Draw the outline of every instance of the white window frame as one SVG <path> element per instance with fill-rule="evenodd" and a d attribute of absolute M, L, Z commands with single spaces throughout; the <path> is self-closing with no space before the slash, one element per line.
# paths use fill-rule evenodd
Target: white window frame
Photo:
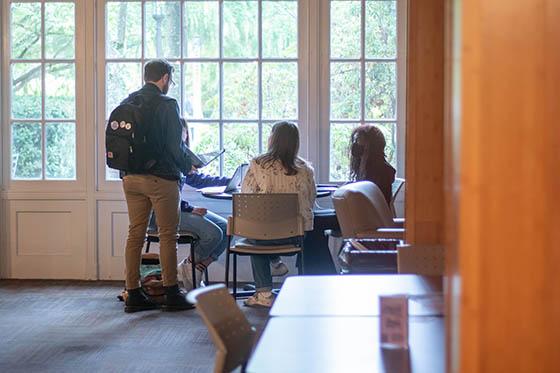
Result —
<path fill-rule="evenodd" d="M 307 95 L 305 94 L 307 85 L 307 63 L 305 35 L 301 36 L 301 30 L 306 29 L 306 18 L 301 15 L 308 11 L 306 1 L 297 1 L 298 11 L 298 56 L 289 58 L 262 58 L 262 0 L 258 0 L 258 25 L 257 40 L 258 44 L 257 57 L 246 58 L 242 57 L 229 58 L 223 57 L 222 45 L 223 41 L 223 6 L 224 0 L 218 0 L 219 6 L 219 30 L 218 39 L 219 56 L 214 58 L 187 58 L 183 56 L 183 45 L 181 45 L 181 58 L 168 58 L 169 63 L 179 63 L 181 67 L 185 62 L 210 62 L 219 64 L 218 80 L 220 85 L 219 96 L 219 117 L 214 119 L 186 119 L 191 123 L 217 123 L 220 127 L 220 142 L 223 143 L 223 125 L 229 123 L 258 123 L 258 150 L 266 149 L 266 139 L 262 139 L 262 124 L 270 122 L 275 120 L 262 118 L 262 64 L 269 62 L 294 62 L 298 64 L 298 103 L 297 118 L 288 118 L 297 121 L 303 138 L 307 136 Z M 223 91 L 223 64 L 230 62 L 254 62 L 258 63 L 257 72 L 257 81 L 258 97 L 257 118 L 251 119 L 229 119 L 223 117 L 222 97 Z M 143 45 L 140 58 L 122 60 L 106 58 L 105 12 L 106 4 L 112 0 L 100 0 L 97 4 L 97 28 L 98 32 L 97 47 L 98 60 L 97 69 L 98 91 L 98 142 L 100 151 L 98 153 L 98 190 L 116 191 L 121 189 L 119 180 L 107 180 L 105 176 L 105 152 L 104 139 L 106 108 L 105 90 L 106 86 L 106 62 L 134 62 L 143 64 L 150 59 L 144 57 L 144 45 Z M 184 97 L 184 91 L 183 75 L 182 70 L 174 73 L 174 79 L 179 86 L 181 97 Z M 169 0 L 173 1 L 179 1 L 181 5 L 181 40 L 183 44 L 183 33 L 184 19 L 183 14 L 185 0 Z M 135 0 L 131 2 L 142 2 L 142 45 L 144 43 L 144 4 L 151 0 Z M 303 140 L 300 149 L 300 155 L 307 157 L 307 143 Z M 223 157 L 220 161 L 220 170 L 224 168 Z M 179 102 L 181 110 L 183 105 Z"/>
<path fill-rule="evenodd" d="M 330 86 L 329 68 L 330 18 L 330 2 L 326 0 L 299 0 L 298 5 L 298 93 L 299 97 L 298 110 L 298 121 L 301 137 L 300 155 L 311 161 L 315 168 L 316 182 L 329 182 L 330 168 L 329 150 L 330 106 L 329 98 Z M 98 0 L 96 4 L 96 58 L 97 105 L 96 109 L 97 157 L 97 189 L 101 191 L 121 192 L 120 182 L 105 179 L 104 133 L 105 129 L 105 6 L 106 0 Z M 406 62 L 407 16 L 408 0 L 397 0 L 397 116 L 396 120 L 397 140 L 397 176 L 404 177 L 405 171 L 406 103 Z M 220 120 L 207 120 L 216 124 Z M 259 112 L 261 103 L 259 99 Z"/>
<path fill-rule="evenodd" d="M 317 13 L 320 14 L 319 37 L 319 63 L 315 64 L 320 67 L 318 74 L 320 87 L 319 92 L 319 116 L 317 156 L 320 161 L 316 178 L 321 182 L 329 182 L 330 172 L 330 82 L 330 0 L 320 1 L 320 8 Z M 408 0 L 397 0 L 397 54 L 396 58 L 397 90 L 397 111 L 395 120 L 367 120 L 366 123 L 375 122 L 396 122 L 397 140 L 396 165 L 398 177 L 404 177 L 405 171 L 406 108 L 406 50 L 407 16 Z M 365 47 L 364 20 L 362 15 L 361 33 L 362 49 Z M 365 60 L 363 50 L 360 58 L 350 60 L 355 60 L 363 65 Z M 364 75 L 362 74 L 361 94 L 363 100 L 364 80 Z M 361 105 L 362 117 L 364 108 L 362 101 Z M 364 10 L 364 0 L 362 0 L 362 13 Z M 352 120 L 348 122 L 360 122 L 360 120 Z M 342 120 L 335 120 L 335 122 L 345 122 Z"/>
<path fill-rule="evenodd" d="M 1 87 L 2 107 L 2 124 L 3 166 L 3 177 L 4 187 L 9 193 L 28 192 L 84 192 L 86 188 L 86 142 L 85 99 L 86 95 L 85 76 L 85 28 L 79 25 L 85 25 L 85 0 L 9 0 L 2 2 L 2 46 L 3 51 L 2 60 L 2 69 L 1 74 L 3 78 Z M 76 115 L 75 121 L 76 129 L 76 180 L 63 180 L 43 179 L 31 180 L 11 179 L 11 172 L 11 157 L 11 81 L 10 68 L 11 62 L 10 49 L 10 7 L 12 3 L 27 3 L 67 2 L 75 3 L 75 55 L 72 61 L 75 65 Z M 46 64 L 43 54 L 41 59 L 25 60 L 25 62 Z M 43 140 L 42 158 L 46 157 L 44 127 L 42 126 Z M 44 119 L 38 120 L 16 120 L 16 122 L 39 122 L 44 124 Z M 44 48 L 44 41 L 45 35 L 43 29 L 42 40 L 42 48 Z M 43 174 L 46 166 L 43 161 Z M 69 120 L 61 120 L 55 122 L 64 122 Z M 42 94 L 45 95 L 44 88 Z"/>

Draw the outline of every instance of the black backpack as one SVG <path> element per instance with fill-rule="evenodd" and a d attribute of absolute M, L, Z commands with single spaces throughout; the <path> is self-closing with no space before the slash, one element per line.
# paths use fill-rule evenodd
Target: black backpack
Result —
<path fill-rule="evenodd" d="M 106 128 L 106 159 L 108 167 L 119 170 L 136 173 L 144 173 L 150 170 L 157 162 L 161 158 L 162 146 L 159 142 L 159 136 L 154 132 L 159 129 L 152 125 L 157 106 L 164 100 L 166 96 L 155 96 L 149 101 L 141 95 L 136 95 L 131 103 L 122 103 L 111 112 Z"/>

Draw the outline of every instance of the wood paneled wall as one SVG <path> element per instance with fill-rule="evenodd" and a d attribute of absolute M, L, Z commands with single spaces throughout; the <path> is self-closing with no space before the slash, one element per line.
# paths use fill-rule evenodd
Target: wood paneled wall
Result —
<path fill-rule="evenodd" d="M 454 121 L 461 128 L 460 149 L 460 177 L 454 186 L 459 190 L 458 235 L 454 238 L 458 245 L 458 267 L 461 280 L 460 306 L 461 328 L 450 330 L 451 335 L 459 335 L 459 354 L 451 365 L 462 372 L 560 372 L 560 270 L 560 58 L 560 3 L 556 0 L 526 0 L 506 1 L 471 0 L 453 2 L 461 28 L 461 35 L 456 35 L 455 42 L 460 49 L 460 64 L 456 64 L 454 72 L 460 76 L 460 92 L 452 97 L 461 101 Z"/>
<path fill-rule="evenodd" d="M 406 219 L 406 241 L 413 244 L 441 244 L 443 240 L 444 203 L 443 196 L 443 147 L 444 79 L 444 0 L 410 0 L 408 12 L 407 82 L 406 178 L 407 182 L 405 215 Z"/>

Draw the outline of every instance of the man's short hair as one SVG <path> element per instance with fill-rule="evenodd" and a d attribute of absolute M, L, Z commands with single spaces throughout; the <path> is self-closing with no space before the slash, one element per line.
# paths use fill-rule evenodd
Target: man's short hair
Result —
<path fill-rule="evenodd" d="M 156 82 L 160 80 L 165 74 L 169 74 L 170 81 L 172 78 L 172 73 L 174 69 L 172 65 L 167 61 L 163 59 L 154 59 L 147 62 L 144 68 L 144 82 Z"/>

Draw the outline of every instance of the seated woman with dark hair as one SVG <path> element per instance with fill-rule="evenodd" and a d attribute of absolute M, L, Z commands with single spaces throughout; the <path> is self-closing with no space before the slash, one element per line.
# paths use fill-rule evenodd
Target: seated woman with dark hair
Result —
<path fill-rule="evenodd" d="M 288 122 L 278 122 L 273 126 L 268 143 L 268 151 L 252 160 L 241 187 L 241 193 L 297 193 L 299 197 L 300 212 L 302 216 L 305 232 L 313 230 L 313 206 L 315 199 L 316 189 L 313 170 L 307 161 L 297 156 L 299 148 L 299 131 L 295 124 Z M 272 277 L 270 264 L 278 261 L 277 257 L 266 255 L 253 255 L 251 260 L 256 289 L 256 293 L 245 301 L 245 305 L 250 306 L 271 307 L 274 297 L 272 291 Z M 274 245 L 293 243 L 296 238 L 288 238 L 283 240 L 265 241 L 259 241 L 258 244 L 263 245 L 267 244 Z"/>
<path fill-rule="evenodd" d="M 395 179 L 395 170 L 386 160 L 385 151 L 386 143 L 385 138 L 380 129 L 373 125 L 367 124 L 354 128 L 350 140 L 350 182 L 366 180 L 374 182 L 380 189 L 389 204 L 391 199 L 391 186 Z M 306 274 L 332 274 L 336 272 L 328 247 L 328 240 L 323 231 L 328 230 L 336 231 L 340 230 L 334 209 L 315 210 L 314 223 L 314 229 L 306 235 L 304 243 L 305 251 L 305 268 Z"/>
<path fill-rule="evenodd" d="M 383 194 L 388 204 L 390 203 L 392 195 L 392 185 L 395 180 L 395 169 L 387 162 L 385 152 L 386 142 L 385 137 L 380 129 L 374 125 L 366 124 L 354 129 L 351 135 L 350 148 L 350 177 L 351 181 L 370 181 L 376 184 Z"/>

